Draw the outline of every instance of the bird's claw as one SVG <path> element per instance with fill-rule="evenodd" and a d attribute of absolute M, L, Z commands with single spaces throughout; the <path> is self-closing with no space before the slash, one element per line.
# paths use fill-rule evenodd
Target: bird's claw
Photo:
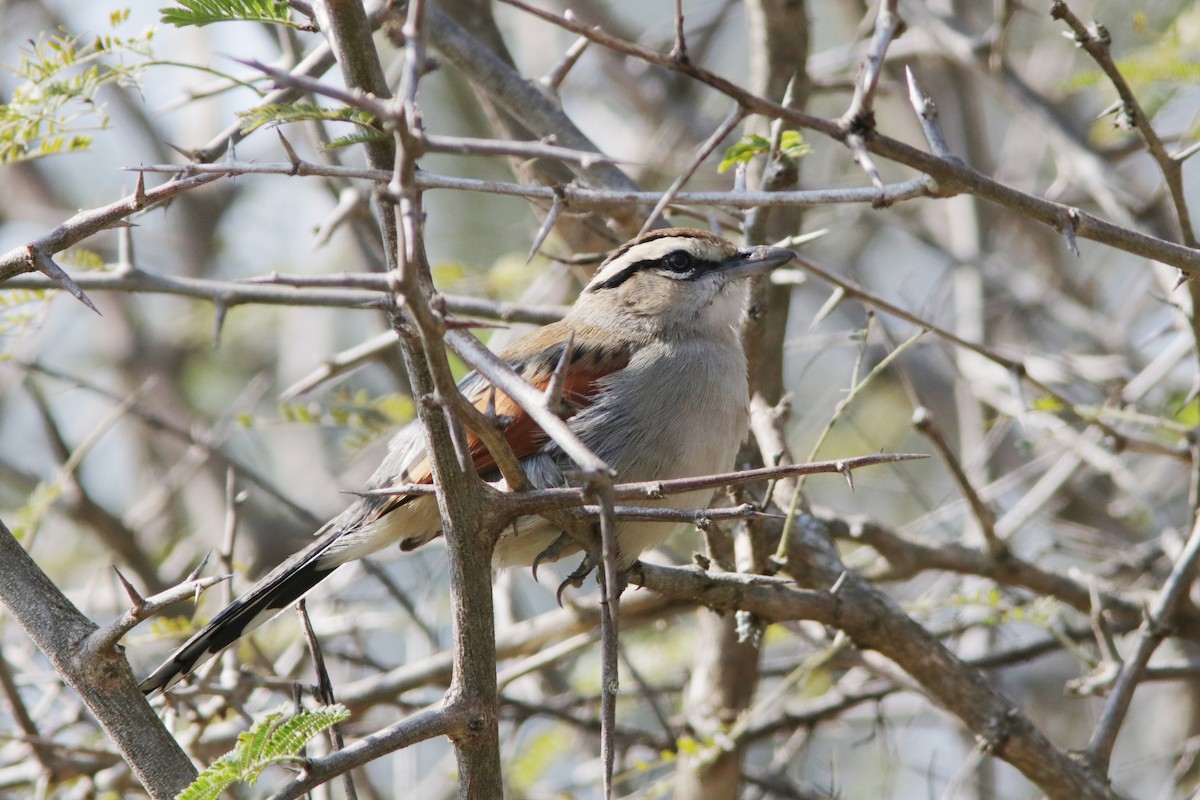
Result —
<path fill-rule="evenodd" d="M 577 589 L 581 587 L 585 578 L 594 570 L 595 563 L 590 556 L 585 555 L 577 568 L 561 583 L 556 592 L 556 600 L 559 606 L 562 607 L 562 596 L 567 587 L 570 586 Z"/>

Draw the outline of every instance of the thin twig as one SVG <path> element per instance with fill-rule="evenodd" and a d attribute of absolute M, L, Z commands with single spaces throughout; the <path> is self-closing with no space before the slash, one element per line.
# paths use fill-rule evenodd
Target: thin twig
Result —
<path fill-rule="evenodd" d="M 43 273 L 55 284 L 66 290 L 94 311 L 95 307 L 75 281 L 64 273 L 50 257 L 100 231 L 122 224 L 129 216 L 213 181 L 216 175 L 195 175 L 189 177 L 172 179 L 147 191 L 140 180 L 133 194 L 114 203 L 87 211 L 80 212 L 45 234 L 0 256 L 0 284 L 16 275 L 35 270 Z"/>
<path fill-rule="evenodd" d="M 673 200 L 676 205 L 706 205 L 742 209 L 766 206 L 811 206 L 844 203 L 894 203 L 913 198 L 933 196 L 939 191 L 934 181 L 923 177 L 885 185 L 883 190 L 859 188 L 837 188 L 785 191 L 733 191 L 678 192 Z M 654 204 L 662 198 L 663 192 L 626 189 L 596 189 L 574 186 L 541 186 L 449 176 L 422 171 L 415 176 L 418 187 L 424 190 L 441 189 L 489 193 L 552 202 L 557 199 L 573 207 L 597 209 Z M 250 174 L 269 174 L 293 176 L 321 176 L 387 182 L 391 177 L 389 173 L 365 168 L 302 162 L 298 165 L 290 163 L 223 162 L 219 164 L 145 165 L 136 169 L 151 172 L 239 175 Z"/>
<path fill-rule="evenodd" d="M 880 0 L 870 46 L 860 72 L 850 104 L 839 123 L 848 131 L 873 128 L 873 100 L 881 75 L 888 48 L 893 40 L 903 32 L 905 25 L 897 10 L 898 0 Z"/>
<path fill-rule="evenodd" d="M 304 598 L 297 602 L 296 607 L 306 642 L 308 646 L 317 680 L 316 688 L 319 701 L 324 705 L 331 706 L 336 702 L 333 686 L 319 641 L 312 627 Z M 344 738 L 340 724 L 335 724 L 328 730 L 333 753 L 345 748 Z M 344 790 L 348 800 L 356 800 L 357 794 L 353 778 L 349 770 L 342 774 Z"/>
<path fill-rule="evenodd" d="M 932 152 L 937 156 L 948 159 L 956 158 L 946 141 L 939 122 L 937 109 L 934 103 L 921 89 L 911 68 L 906 66 L 905 70 L 910 102 L 916 112 L 924 134 Z"/>
<path fill-rule="evenodd" d="M 1017 190 L 985 176 L 960 161 L 944 159 L 873 131 L 863 142 L 870 152 L 901 163 L 925 173 L 936 181 L 942 197 L 966 192 L 1006 207 L 1060 230 L 1064 219 L 1073 214 L 1075 235 L 1179 268 L 1190 278 L 1200 278 L 1200 250 L 1171 242 L 1102 220 L 1086 212 Z M 826 119 L 762 98 L 722 77 L 688 62 L 679 62 L 659 52 L 624 40 L 602 30 L 530 5 L 522 0 L 501 0 L 506 4 L 623 54 L 693 77 L 739 103 L 752 112 L 820 132 L 838 141 L 845 141 L 846 132 L 839 121 Z"/>
<path fill-rule="evenodd" d="M 932 413 L 927 408 L 921 407 L 913 412 L 913 426 L 928 438 L 946 466 L 959 489 L 967 501 L 975 518 L 984 542 L 985 551 L 993 558 L 1004 558 L 1008 552 L 1007 543 L 998 537 L 995 526 L 995 513 L 982 499 L 976 490 L 942 432 L 935 422 Z"/>
<path fill-rule="evenodd" d="M 739 106 L 734 108 L 721 124 L 699 148 L 687 166 L 676 178 L 663 194 L 646 219 L 638 235 L 640 237 L 653 227 L 665 208 L 675 200 L 677 194 L 700 166 L 745 117 L 745 111 Z"/>
<path fill-rule="evenodd" d="M 613 500 L 641 499 L 660 499 L 664 496 L 725 487 L 745 485 L 772 478 L 831 473 L 843 474 L 847 471 L 866 467 L 927 458 L 926 454 L 874 454 L 805 464 L 767 467 L 696 477 L 625 483 L 618 483 L 613 486 Z M 493 496 L 496 501 L 511 503 L 513 512 L 540 513 L 549 510 L 579 506 L 588 494 L 587 490 L 577 487 L 558 487 L 519 493 L 498 493 Z M 434 488 L 426 484 L 401 484 L 385 488 L 349 492 L 356 495 L 375 496 L 434 494 Z"/>
<path fill-rule="evenodd" d="M 1151 656 L 1168 635 L 1172 616 L 1194 582 L 1197 563 L 1200 559 L 1200 515 L 1197 515 L 1195 523 L 1185 546 L 1173 565 L 1171 572 L 1155 598 L 1138 633 L 1138 639 L 1133 653 L 1124 663 L 1085 752 L 1088 759 L 1103 774 L 1107 774 L 1113 748 L 1136 689 Z"/>
<path fill-rule="evenodd" d="M 178 585 L 149 597 L 142 598 L 131 592 L 132 605 L 122 616 L 105 626 L 95 630 L 80 647 L 84 652 L 100 652 L 109 650 L 115 646 L 123 636 L 143 621 L 153 616 L 165 608 L 181 601 L 193 598 L 205 590 L 219 583 L 229 580 L 233 575 L 225 574 L 201 578 L 194 572 Z M 117 576 L 128 590 L 133 588 L 118 571 Z"/>
<path fill-rule="evenodd" d="M 1156 441 L 1131 437 L 1123 433 L 1096 416 L 1086 416 L 1078 413 L 1070 400 L 1046 384 L 1030 376 L 1022 362 L 1007 357 L 987 345 L 965 339 L 882 298 L 859 285 L 843 278 L 798 255 L 794 261 L 807 272 L 841 289 L 846 296 L 861 300 L 892 316 L 917 326 L 957 346 L 978 354 L 1001 367 L 1039 392 L 1060 402 L 1063 410 L 1082 423 L 1094 426 L 1122 448 L 1172 457 L 1179 460 L 1190 461 L 1190 454 L 1186 451 L 1164 445 Z"/>
<path fill-rule="evenodd" d="M 273 273 L 246 281 L 230 281 L 162 275 L 136 270 L 125 269 L 104 273 L 89 273 L 78 276 L 77 282 L 89 290 L 161 294 L 202 299 L 227 308 L 250 304 L 308 307 L 316 306 L 361 309 L 377 308 L 388 289 L 386 276 L 378 273 L 343 273 L 321 276 L 292 276 Z M 442 295 L 449 312 L 508 322 L 547 324 L 561 318 L 566 310 L 561 306 L 532 306 L 514 302 L 455 295 Z M 39 290 L 56 288 L 51 282 L 39 276 L 18 276 L 5 283 L 4 287 Z M 288 288 L 278 290 L 273 284 Z"/>

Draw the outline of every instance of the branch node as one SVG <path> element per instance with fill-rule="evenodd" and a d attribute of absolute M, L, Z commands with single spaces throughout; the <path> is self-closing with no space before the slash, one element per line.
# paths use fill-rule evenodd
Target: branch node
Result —
<path fill-rule="evenodd" d="M 1059 228 L 1065 238 L 1069 249 L 1077 258 L 1081 255 L 1077 244 L 1076 233 L 1080 219 L 1078 210 L 1074 208 L 1069 208 L 1064 210 Z"/>

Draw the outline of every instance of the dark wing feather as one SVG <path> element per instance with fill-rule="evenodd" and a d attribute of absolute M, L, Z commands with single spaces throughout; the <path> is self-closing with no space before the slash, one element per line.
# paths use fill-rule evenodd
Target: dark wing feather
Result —
<path fill-rule="evenodd" d="M 297 553 L 278 566 L 240 597 L 221 610 L 209 623 L 191 637 L 165 662 L 140 683 L 140 688 L 147 694 L 164 691 L 245 634 L 294 603 L 336 569 L 337 565 L 320 566 L 319 558 L 342 533 L 333 529 L 304 550 Z"/>

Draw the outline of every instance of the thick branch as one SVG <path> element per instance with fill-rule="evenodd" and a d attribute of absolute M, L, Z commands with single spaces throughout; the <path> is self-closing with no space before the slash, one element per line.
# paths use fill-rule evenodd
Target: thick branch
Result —
<path fill-rule="evenodd" d="M 861 648 L 875 650 L 888 657 L 920 683 L 930 699 L 957 717 L 976 735 L 981 748 L 1011 763 L 1051 798 L 1113 800 L 1117 797 L 1107 783 L 1048 741 L 1012 703 L 996 692 L 980 673 L 957 658 L 935 636 L 905 614 L 895 603 L 851 573 L 846 573 L 831 592 L 796 589 L 790 581 L 729 573 L 707 573 L 699 569 L 644 565 L 640 575 L 634 575 L 634 581 L 668 597 L 694 600 L 721 610 L 745 609 L 771 621 L 810 619 L 842 630 Z M 802 552 L 802 547 L 792 547 L 791 552 Z"/>
<path fill-rule="evenodd" d="M 38 567 L 4 525 L 0 524 L 0 599 L 68 685 L 77 692 L 152 798 L 170 799 L 189 785 L 196 775 L 195 768 L 145 700 L 125 659 L 115 648 L 99 651 L 85 646 L 97 628 L 58 589 Z"/>

